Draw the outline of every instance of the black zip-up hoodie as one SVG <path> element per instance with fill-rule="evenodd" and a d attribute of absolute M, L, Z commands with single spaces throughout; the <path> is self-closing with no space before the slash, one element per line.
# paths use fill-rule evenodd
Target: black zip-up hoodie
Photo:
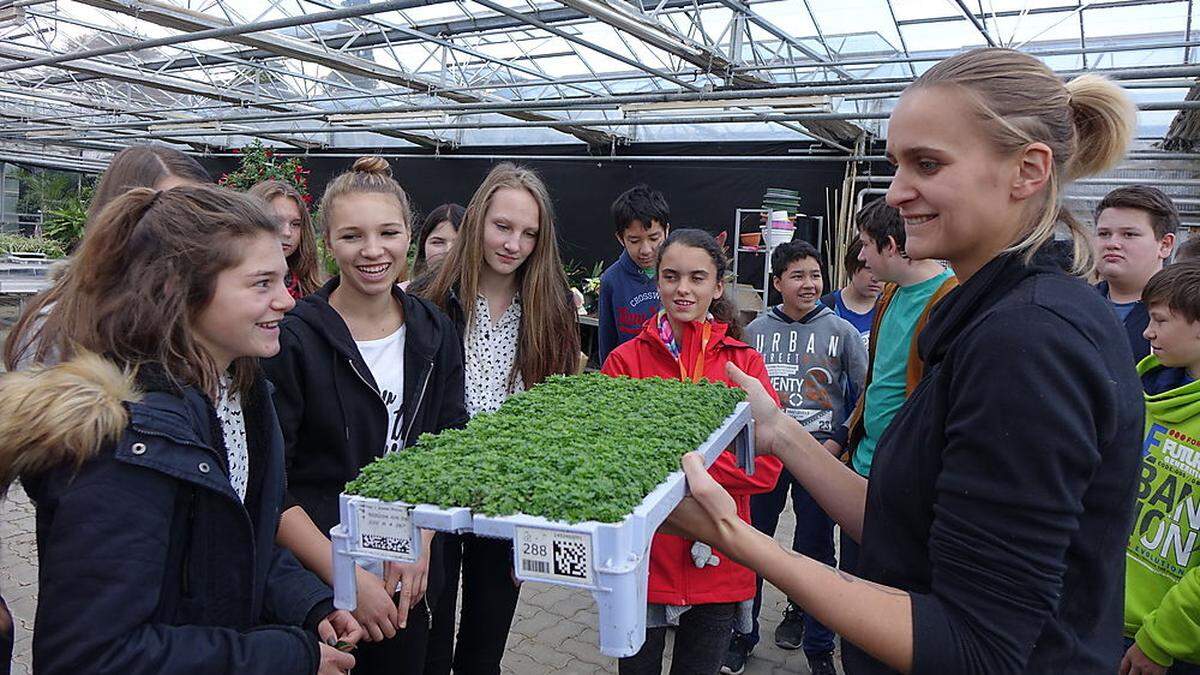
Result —
<path fill-rule="evenodd" d="M 324 533 L 339 522 L 338 497 L 347 482 L 355 478 L 363 467 L 384 453 L 389 417 L 372 375 L 340 314 L 329 303 L 329 296 L 341 281 L 336 276 L 314 293 L 300 300 L 281 323 L 280 354 L 264 362 L 264 369 L 275 386 L 274 399 L 284 437 L 288 487 L 286 508 L 300 504 Z M 468 419 L 465 404 L 462 346 L 452 321 L 433 304 L 394 288 L 393 296 L 402 303 L 406 333 L 404 350 L 403 447 L 410 447 L 421 434 L 465 426 Z M 431 601 L 436 597 L 431 574 L 430 591 Z"/>
<path fill-rule="evenodd" d="M 1064 274 L 1053 256 L 1042 252 L 1028 265 L 1021 254 L 1004 254 L 990 262 L 936 305 L 917 343 L 925 375 L 880 439 L 868 487 L 857 575 L 908 592 L 912 601 L 913 673 L 1113 673 L 1120 661 L 1125 554 L 1138 482 L 1144 404 L 1128 346 L 1111 307 L 1082 281 Z M 842 646 L 846 671 L 854 674 L 892 672 L 848 642 Z"/>

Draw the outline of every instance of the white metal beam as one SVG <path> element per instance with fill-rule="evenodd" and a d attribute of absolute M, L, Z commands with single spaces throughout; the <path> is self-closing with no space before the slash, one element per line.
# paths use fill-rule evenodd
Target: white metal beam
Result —
<path fill-rule="evenodd" d="M 488 99 L 468 94 L 442 91 L 440 85 L 421 76 L 390 68 L 366 59 L 348 54 L 326 50 L 321 46 L 279 34 L 247 32 L 226 37 L 227 41 L 265 50 L 282 56 L 320 64 L 339 72 L 376 79 L 405 87 L 421 93 L 432 93 L 459 103 L 482 102 Z M 189 32 L 231 27 L 225 19 L 152 0 L 76 0 L 89 6 L 125 14 L 159 25 Z M 554 129 L 573 135 L 590 144 L 607 144 L 613 140 L 608 133 L 564 123 Z M 428 146 L 453 144 L 414 134 L 409 140 Z M 431 0 L 413 4 L 432 4 Z"/>
<path fill-rule="evenodd" d="M 773 87 L 773 83 L 751 73 L 739 71 L 735 64 L 715 49 L 687 38 L 668 26 L 624 3 L 607 0 L 558 0 L 563 4 L 593 17 L 602 22 L 631 35 L 688 63 L 719 74 L 736 87 L 757 88 Z M 804 123 L 802 130 L 793 125 L 788 127 L 811 135 L 819 140 L 846 141 L 856 138 L 862 131 L 856 126 L 844 121 Z M 843 147 L 834 142 L 835 147 Z"/>

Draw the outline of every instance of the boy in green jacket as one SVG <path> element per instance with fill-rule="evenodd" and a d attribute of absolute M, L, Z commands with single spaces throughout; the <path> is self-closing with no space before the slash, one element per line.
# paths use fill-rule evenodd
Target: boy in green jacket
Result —
<path fill-rule="evenodd" d="M 1138 515 L 1127 549 L 1126 598 L 1124 617 L 1126 651 L 1120 667 L 1121 675 L 1200 674 L 1200 380 L 1200 260 L 1173 264 L 1153 276 L 1143 290 L 1142 301 L 1149 310 L 1149 323 L 1144 334 L 1151 346 L 1151 353 L 1137 367 L 1145 389 L 1146 429 L 1137 505 Z"/>

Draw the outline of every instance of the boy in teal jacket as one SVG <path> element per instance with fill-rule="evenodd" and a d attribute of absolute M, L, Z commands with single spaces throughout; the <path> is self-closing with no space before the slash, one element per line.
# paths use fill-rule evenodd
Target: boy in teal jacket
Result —
<path fill-rule="evenodd" d="M 1124 628 L 1127 649 L 1120 668 L 1120 674 L 1146 675 L 1200 673 L 1200 380 L 1200 260 L 1171 265 L 1153 276 L 1141 296 L 1151 318 L 1144 334 L 1153 350 L 1137 367 L 1146 393 L 1145 438 L 1137 504 L 1138 516 L 1127 547 L 1126 598 Z"/>

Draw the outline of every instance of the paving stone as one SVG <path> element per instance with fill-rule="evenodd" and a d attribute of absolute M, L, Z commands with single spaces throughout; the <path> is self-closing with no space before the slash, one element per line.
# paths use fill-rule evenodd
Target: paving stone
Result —
<path fill-rule="evenodd" d="M 547 641 L 546 636 L 550 630 L 566 619 L 546 613 L 514 626 L 512 630 L 513 634 L 520 635 L 523 639 L 535 643 L 543 643 Z"/>
<path fill-rule="evenodd" d="M 511 650 L 505 652 L 507 654 L 521 654 L 530 658 L 541 666 L 541 672 L 550 672 L 566 668 L 572 664 L 580 664 L 569 654 L 558 650 L 558 643 L 551 643 L 547 641 L 526 641 L 521 643 Z"/>
<path fill-rule="evenodd" d="M 14 484 L 0 506 L 0 540 L 3 544 L 0 560 L 0 579 L 5 580 L 0 590 L 9 605 L 14 620 L 15 638 L 12 673 L 26 675 L 31 672 L 32 654 L 32 632 L 36 612 L 37 594 L 37 573 L 34 507 L 19 484 Z"/>
<path fill-rule="evenodd" d="M 594 667 L 596 672 L 616 672 L 616 659 L 602 655 L 598 650 L 595 635 L 589 635 L 585 632 L 578 637 L 564 640 L 558 649 L 569 654 L 577 661 Z"/>
<path fill-rule="evenodd" d="M 547 644 L 553 648 L 557 649 L 565 640 L 575 638 L 584 633 L 587 627 L 577 622 L 567 619 L 563 619 L 538 635 L 536 641 Z"/>
<path fill-rule="evenodd" d="M 505 654 L 501 669 L 503 673 L 510 673 L 514 675 L 524 675 L 530 673 L 544 672 L 544 666 L 538 663 L 526 655 L 510 651 Z"/>

